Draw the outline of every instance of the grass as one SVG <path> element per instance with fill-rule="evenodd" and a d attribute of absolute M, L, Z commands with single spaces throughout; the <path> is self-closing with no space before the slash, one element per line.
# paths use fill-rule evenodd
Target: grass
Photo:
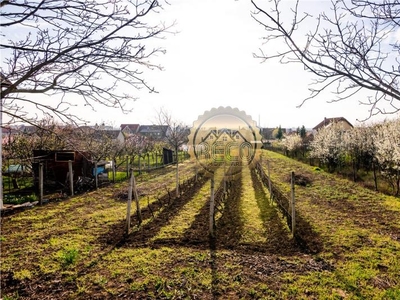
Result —
<path fill-rule="evenodd" d="M 190 227 L 196 216 L 199 210 L 206 204 L 209 199 L 210 185 L 211 180 L 210 179 L 196 195 L 193 199 L 186 204 L 182 209 L 166 226 L 162 227 L 161 231 L 152 239 L 154 240 L 179 238 Z"/>
<path fill-rule="evenodd" d="M 37 195 L 33 194 L 27 195 L 17 195 L 5 194 L 4 197 L 4 204 L 10 204 L 14 205 L 21 204 L 28 202 L 33 202 L 38 201 L 38 199 Z"/>
<path fill-rule="evenodd" d="M 240 209 L 241 215 L 243 219 L 242 223 L 244 224 L 242 236 L 240 242 L 243 243 L 265 243 L 266 239 L 264 234 L 265 228 L 261 217 L 261 211 L 258 205 L 255 193 L 251 183 L 252 181 L 249 168 L 243 168 L 242 175 L 242 194 L 241 198 Z"/>
<path fill-rule="evenodd" d="M 400 202 L 398 198 L 393 197 L 367 190 L 352 182 L 324 172 L 316 172 L 312 167 L 293 161 L 281 155 L 269 151 L 267 155 L 270 162 L 272 179 L 283 191 L 288 191 L 288 183 L 285 176 L 292 170 L 299 173 L 305 174 L 313 178 L 312 186 L 306 187 L 296 186 L 297 211 L 314 225 L 315 231 L 321 234 L 324 240 L 324 251 L 318 255 L 336 265 L 335 272 L 313 273 L 298 277 L 295 284 L 291 284 L 290 293 L 297 295 L 306 295 L 305 282 L 312 282 L 311 288 L 307 285 L 309 291 L 315 289 L 314 294 L 323 298 L 327 297 L 332 293 L 338 297 L 358 299 L 397 299 L 390 296 L 398 293 L 400 285 L 400 256 L 400 242 L 392 235 L 398 233 L 398 210 L 400 206 Z M 382 224 L 383 212 L 390 220 Z M 321 288 L 321 281 L 329 283 L 326 289 Z M 388 225 L 395 231 L 387 231 Z"/>
<path fill-rule="evenodd" d="M 33 186 L 33 178 L 30 176 L 26 177 L 26 176 L 22 177 L 19 177 L 15 178 L 15 182 L 18 184 L 18 188 L 21 189 L 29 188 Z M 13 179 L 12 177 L 5 175 L 7 176 L 3 176 L 3 182 L 4 192 L 6 193 L 18 190 L 16 189 L 15 189 L 12 181 Z"/>
<path fill-rule="evenodd" d="M 156 215 L 145 214 L 145 220 L 124 240 L 126 205 L 127 182 L 31 209 L 2 219 L 1 247 L 2 299 L 38 299 L 46 297 L 57 299 L 114 299 L 118 298 L 149 299 L 400 299 L 400 227 L 399 223 L 400 199 L 365 189 L 351 182 L 271 152 L 265 152 L 263 163 L 266 171 L 266 158 L 270 163 L 272 181 L 285 193 L 291 192 L 287 178 L 291 171 L 308 176 L 312 180 L 309 186 L 296 186 L 296 211 L 311 228 L 312 233 L 323 245 L 322 250 L 312 253 L 302 250 L 295 245 L 290 233 L 275 204 L 269 200 L 269 193 L 257 180 L 257 175 L 249 169 L 243 169 L 240 181 L 233 183 L 238 192 L 225 201 L 217 219 L 217 240 L 214 246 L 206 239 L 199 239 L 200 233 L 207 238 L 210 180 L 205 180 L 203 185 L 171 215 L 161 219 L 173 206 L 164 205 Z M 174 188 L 175 170 L 173 166 L 154 176 L 150 174 L 137 178 L 142 210 Z M 181 169 L 182 178 L 188 178 L 194 174 L 193 163 L 184 163 Z"/>

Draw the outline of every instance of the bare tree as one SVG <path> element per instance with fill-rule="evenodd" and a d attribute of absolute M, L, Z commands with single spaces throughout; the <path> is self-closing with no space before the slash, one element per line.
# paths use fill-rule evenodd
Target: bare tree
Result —
<path fill-rule="evenodd" d="M 115 148 L 116 136 L 115 138 L 114 130 L 106 130 L 101 126 L 98 125 L 93 127 L 84 127 L 76 128 L 73 135 L 69 142 L 73 149 L 80 151 L 84 151 L 90 154 L 90 158 L 95 162 L 98 162 L 109 159 L 112 155 Z"/>
<path fill-rule="evenodd" d="M 126 155 L 130 157 L 132 164 L 134 161 L 136 156 L 137 158 L 138 156 L 140 160 L 140 157 L 145 154 L 146 149 L 149 142 L 147 137 L 137 133 L 130 135 L 125 139 L 125 151 Z M 140 161 L 139 163 L 139 170 L 140 168 Z"/>
<path fill-rule="evenodd" d="M 157 14 L 163 9 L 157 0 L 73 0 L 69 1 L 59 0 L 16 0 L 12 1 L 0 0 L 1 36 L 0 47 L 3 59 L 1 66 L 2 78 L 9 83 L 1 91 L 1 98 L 3 102 L 3 111 L 13 122 L 20 121 L 35 124 L 37 116 L 49 114 L 63 121 L 83 121 L 84 117 L 76 115 L 68 109 L 76 105 L 90 106 L 94 111 L 97 105 L 119 108 L 126 112 L 130 110 L 126 104 L 135 99 L 135 89 L 144 88 L 151 92 L 155 90 L 143 79 L 143 70 L 161 67 L 150 62 L 150 58 L 165 51 L 160 48 L 145 47 L 155 38 L 163 38 L 171 27 L 160 22 Z M 52 96 L 51 103 L 43 101 L 43 96 L 39 98 L 37 94 Z M 68 99 L 67 94 L 74 94 L 74 100 Z"/>
<path fill-rule="evenodd" d="M 400 45 L 398 40 L 395 36 L 400 30 L 400 2 L 396 0 L 371 1 L 367 0 L 331 0 L 331 9 L 318 13 L 315 19 L 309 12 L 305 11 L 300 0 L 293 1 L 293 7 L 282 7 L 289 3 L 278 0 L 268 0 L 269 5 L 262 6 L 256 3 L 261 1 L 252 0 L 255 9 L 252 14 L 255 21 L 265 28 L 267 34 L 264 38 L 267 44 L 274 45 L 274 41 L 283 41 L 286 48 L 282 52 L 266 53 L 262 50 L 254 56 L 264 60 L 278 58 L 283 63 L 301 63 L 305 69 L 313 74 L 316 79 L 310 86 L 310 96 L 302 101 L 301 106 L 307 100 L 318 96 L 323 90 L 332 90 L 335 96 L 332 102 L 348 99 L 362 90 L 372 92 L 368 98 L 359 102 L 369 106 L 369 117 L 378 114 L 386 114 L 397 113 L 400 109 L 400 88 L 399 84 L 400 68 Z"/>
<path fill-rule="evenodd" d="M 38 122 L 37 127 L 32 126 L 16 128 L 7 128 L 10 133 L 4 144 L 4 149 L 3 158 L 7 159 L 8 158 L 12 159 L 26 165 L 32 165 L 33 159 L 33 150 L 41 149 L 42 150 L 63 150 L 69 148 L 73 139 L 75 129 L 73 125 L 57 123 L 52 119 L 47 117 L 47 119 L 43 119 Z"/>
<path fill-rule="evenodd" d="M 188 142 L 188 136 L 190 132 L 187 126 L 184 125 L 183 122 L 174 119 L 170 113 L 165 110 L 166 109 L 161 108 L 158 112 L 158 119 L 157 121 L 159 125 L 166 125 L 165 140 L 168 145 L 173 149 L 175 153 L 176 167 L 176 197 L 179 197 L 180 192 L 179 191 L 179 161 L 178 152 L 181 146 Z"/>

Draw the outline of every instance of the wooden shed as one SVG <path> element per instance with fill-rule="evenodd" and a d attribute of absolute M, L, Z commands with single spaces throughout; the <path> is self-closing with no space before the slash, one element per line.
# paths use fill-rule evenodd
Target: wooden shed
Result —
<path fill-rule="evenodd" d="M 63 187 L 67 185 L 69 169 L 69 161 L 72 161 L 73 178 L 74 182 L 81 176 L 86 177 L 93 177 L 92 171 L 93 173 L 94 164 L 91 160 L 91 157 L 89 153 L 85 152 L 70 150 L 34 150 L 33 153 L 34 158 L 32 166 L 34 177 L 35 185 L 37 185 L 39 180 L 39 164 L 43 162 L 44 174 L 44 180 L 46 187 L 53 186 L 57 188 Z"/>

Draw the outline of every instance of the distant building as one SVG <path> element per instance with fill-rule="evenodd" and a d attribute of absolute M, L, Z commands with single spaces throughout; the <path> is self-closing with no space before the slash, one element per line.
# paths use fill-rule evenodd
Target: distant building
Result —
<path fill-rule="evenodd" d="M 326 118 L 313 128 L 313 132 L 315 132 L 322 128 L 327 127 L 334 123 L 341 125 L 345 130 L 347 129 L 351 129 L 354 127 L 348 120 L 343 117 L 336 117 L 334 118 Z"/>
<path fill-rule="evenodd" d="M 153 139 L 156 140 L 161 140 L 165 138 L 167 136 L 169 129 L 168 125 L 140 125 L 138 131 L 139 134 Z"/>
<path fill-rule="evenodd" d="M 271 141 L 276 139 L 276 135 L 278 131 L 278 127 L 274 128 L 260 128 L 260 133 L 262 140 L 262 142 L 265 146 L 271 143 Z M 285 128 L 281 128 L 282 132 L 285 135 L 287 133 L 287 129 Z"/>
<path fill-rule="evenodd" d="M 266 141 L 274 139 L 273 134 L 273 130 L 274 132 L 275 128 L 260 128 L 260 134 L 262 138 L 263 141 Z"/>
<path fill-rule="evenodd" d="M 126 135 L 136 134 L 138 132 L 140 125 L 138 124 L 121 124 L 120 127 L 120 131 Z"/>

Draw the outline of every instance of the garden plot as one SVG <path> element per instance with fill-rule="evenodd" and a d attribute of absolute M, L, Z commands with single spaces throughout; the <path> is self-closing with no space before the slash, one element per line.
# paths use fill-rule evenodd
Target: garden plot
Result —
<path fill-rule="evenodd" d="M 125 235 L 126 198 L 114 198 L 128 186 L 112 186 L 77 197 L 39 207 L 2 219 L 1 246 L 1 278 L 2 298 L 14 299 L 219 299 L 399 299 L 400 242 L 398 236 L 400 203 L 398 199 L 358 188 L 347 182 L 280 155 L 266 152 L 262 163 L 266 166 L 265 156 L 270 161 L 271 177 L 276 185 L 285 193 L 291 192 L 288 177 L 291 171 L 308 176 L 311 183 L 307 186 L 296 186 L 296 211 L 310 227 L 308 240 L 322 246 L 313 251 L 299 247 L 291 235 L 285 221 L 254 170 L 245 168 L 228 186 L 230 192 L 219 207 L 216 217 L 215 238 L 209 238 L 209 210 L 208 200 L 211 179 L 200 175 L 197 182 L 186 185 L 181 182 L 184 192 L 178 197 L 166 202 L 167 191 L 157 196 L 157 191 L 164 190 L 163 184 L 174 187 L 174 168 L 168 176 L 160 175 L 159 182 L 154 178 L 138 180 L 144 223 L 133 228 L 129 235 Z M 162 199 L 157 214 L 152 214 L 150 207 L 159 203 Z"/>

